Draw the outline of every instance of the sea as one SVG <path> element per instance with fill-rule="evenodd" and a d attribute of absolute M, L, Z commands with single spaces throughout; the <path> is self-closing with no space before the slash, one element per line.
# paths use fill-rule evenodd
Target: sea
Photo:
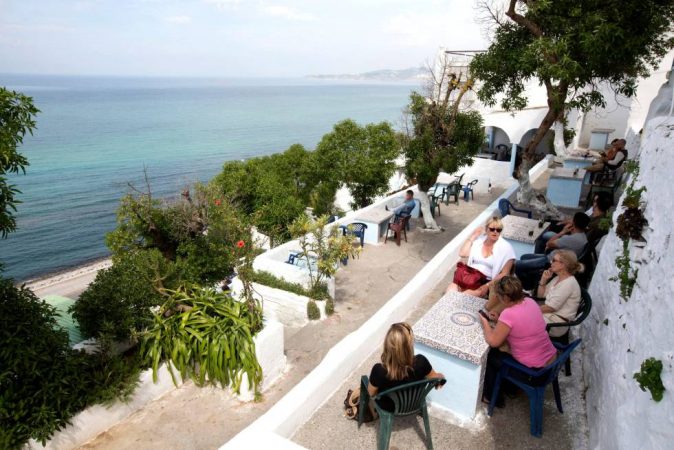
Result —
<path fill-rule="evenodd" d="M 30 162 L 25 175 L 10 175 L 10 180 L 21 192 L 17 215 L 18 229 L 0 243 L 0 260 L 4 265 L 4 276 L 22 281 L 69 269 L 110 255 L 103 238 L 115 227 L 115 214 L 120 198 L 134 186 L 144 190 L 146 172 L 154 197 L 175 197 L 185 187 L 197 181 L 206 182 L 219 172 L 224 162 L 281 152 L 297 142 L 312 150 L 337 121 L 350 118 L 362 124 L 387 121 L 399 129 L 404 108 L 412 90 L 420 90 L 418 83 L 402 83 L 316 80 L 307 78 L 289 79 L 144 78 L 12 75 L 0 75 L 0 85 L 32 97 L 39 112 L 35 134 L 26 137 L 20 151 Z"/>

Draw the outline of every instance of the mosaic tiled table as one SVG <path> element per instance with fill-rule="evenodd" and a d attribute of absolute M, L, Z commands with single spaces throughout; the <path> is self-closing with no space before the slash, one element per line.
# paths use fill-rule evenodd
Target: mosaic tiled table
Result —
<path fill-rule="evenodd" d="M 580 196 L 586 173 L 583 169 L 556 168 L 552 173 L 548 181 L 547 192 L 547 196 L 554 205 L 575 208 L 579 206 Z"/>
<path fill-rule="evenodd" d="M 547 229 L 550 223 L 545 221 L 539 228 L 539 221 L 518 216 L 508 215 L 501 219 L 504 227 L 501 237 L 507 240 L 512 246 L 518 259 L 524 254 L 534 253 L 535 243 L 536 239 Z"/>
<path fill-rule="evenodd" d="M 383 208 L 374 208 L 358 215 L 354 220 L 354 222 L 361 222 L 367 224 L 367 229 L 365 230 L 364 243 L 375 244 L 379 243 L 379 238 L 382 237 L 387 230 L 389 220 L 393 216 L 392 212 L 386 210 Z"/>
<path fill-rule="evenodd" d="M 415 353 L 420 353 L 427 357 L 435 370 L 444 374 L 447 382 L 443 389 L 431 391 L 428 399 L 437 407 L 448 410 L 459 418 L 472 419 L 475 415 L 482 391 L 482 383 L 488 350 L 483 334 L 477 311 L 484 306 L 486 300 L 457 292 L 451 292 L 442 297 L 413 327 L 415 336 Z"/>

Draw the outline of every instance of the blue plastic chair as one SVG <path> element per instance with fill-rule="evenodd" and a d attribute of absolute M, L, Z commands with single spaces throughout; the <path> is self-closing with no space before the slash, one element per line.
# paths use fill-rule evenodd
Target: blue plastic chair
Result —
<path fill-rule="evenodd" d="M 462 188 L 462 190 L 464 194 L 464 200 L 467 201 L 470 199 L 474 199 L 473 186 L 478 183 L 478 179 L 475 179 Z"/>
<path fill-rule="evenodd" d="M 500 199 L 499 202 L 498 207 L 500 211 L 502 218 L 510 214 L 510 210 L 521 213 L 526 214 L 529 219 L 533 218 L 532 217 L 532 211 L 528 210 L 520 209 L 514 207 L 511 202 L 507 199 Z"/>
<path fill-rule="evenodd" d="M 426 446 L 429 450 L 433 449 L 429 418 L 427 408 L 426 397 L 432 389 L 446 381 L 439 378 L 431 378 L 404 384 L 379 393 L 374 398 L 374 404 L 379 416 L 379 430 L 377 438 L 377 450 L 385 450 L 389 448 L 390 439 L 394 417 L 407 416 L 421 413 L 424 423 L 426 438 Z M 363 423 L 365 409 L 369 402 L 368 385 L 369 381 L 367 376 L 362 376 L 360 389 L 358 427 Z M 387 396 L 394 404 L 394 411 L 390 412 L 381 408 L 377 402 Z"/>
<path fill-rule="evenodd" d="M 534 370 L 521 364 L 511 357 L 505 357 L 500 370 L 496 377 L 495 384 L 488 409 L 488 415 L 492 416 L 497 399 L 501 383 L 504 378 L 508 380 L 525 391 L 529 398 L 530 404 L 530 431 L 533 436 L 542 437 L 543 413 L 543 406 L 545 389 L 548 384 L 552 383 L 555 400 L 559 412 L 563 414 L 558 379 L 558 374 L 573 350 L 580 344 L 581 338 L 577 340 L 566 346 L 553 342 L 554 346 L 562 352 L 552 364 L 542 369 Z M 538 381 L 534 385 L 529 384 L 522 379 L 528 377 Z"/>
<path fill-rule="evenodd" d="M 359 222 L 354 222 L 348 225 L 340 225 L 340 229 L 342 229 L 343 236 L 351 235 L 360 239 L 361 248 L 364 247 L 364 239 L 365 231 L 368 227 L 367 224 Z"/>

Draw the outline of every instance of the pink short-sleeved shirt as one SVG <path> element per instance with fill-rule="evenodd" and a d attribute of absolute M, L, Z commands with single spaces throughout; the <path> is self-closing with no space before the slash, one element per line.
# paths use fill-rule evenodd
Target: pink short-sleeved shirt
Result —
<path fill-rule="evenodd" d="M 553 345 L 546 330 L 546 323 L 540 308 L 536 302 L 530 298 L 525 298 L 521 303 L 507 308 L 501 313 L 499 320 L 511 328 L 506 340 L 510 346 L 512 354 L 517 361 L 529 367 L 536 368 L 544 367 L 546 363 L 556 354 L 556 349 Z"/>

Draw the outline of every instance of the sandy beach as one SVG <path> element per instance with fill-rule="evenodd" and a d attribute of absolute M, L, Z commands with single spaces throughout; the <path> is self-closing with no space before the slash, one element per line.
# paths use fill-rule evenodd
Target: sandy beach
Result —
<path fill-rule="evenodd" d="M 23 283 L 35 293 L 39 298 L 48 295 L 58 295 L 76 299 L 87 287 L 95 278 L 98 271 L 109 267 L 113 264 L 109 257 L 108 259 L 100 260 L 49 276 L 33 280 L 28 280 Z"/>

